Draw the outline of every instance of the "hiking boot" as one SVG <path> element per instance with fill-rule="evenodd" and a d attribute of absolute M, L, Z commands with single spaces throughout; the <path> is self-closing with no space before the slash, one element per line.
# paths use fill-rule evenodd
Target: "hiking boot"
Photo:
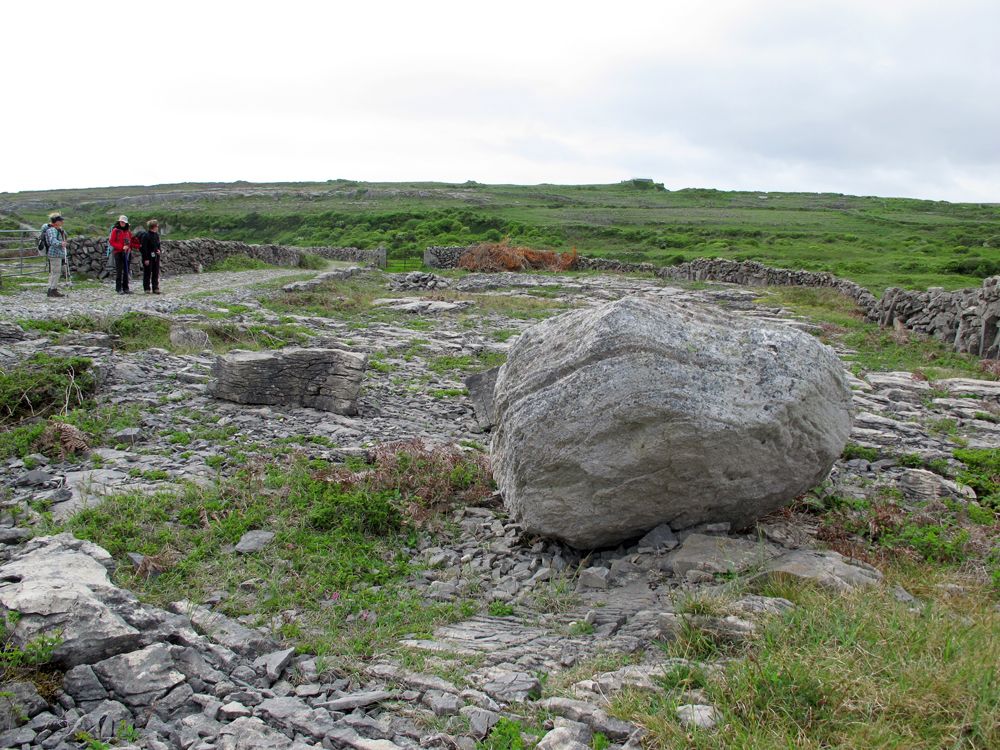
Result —
<path fill-rule="evenodd" d="M 47 297 L 54 298 L 61 298 L 67 296 L 63 294 L 57 289 L 49 289 L 47 292 Z"/>
<path fill-rule="evenodd" d="M 158 295 L 163 293 L 158 289 L 154 289 L 156 290 L 153 290 L 153 294 L 157 294 Z"/>

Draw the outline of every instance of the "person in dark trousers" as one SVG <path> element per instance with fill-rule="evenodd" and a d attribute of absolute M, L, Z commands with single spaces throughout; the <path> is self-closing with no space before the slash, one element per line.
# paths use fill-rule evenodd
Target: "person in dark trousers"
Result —
<path fill-rule="evenodd" d="M 140 248 L 143 270 L 143 288 L 145 293 L 161 294 L 159 283 L 160 261 L 160 241 L 158 225 L 158 221 L 154 219 L 147 222 L 147 231 L 140 234 Z"/>
<path fill-rule="evenodd" d="M 49 216 L 49 222 L 43 230 L 45 234 L 45 246 L 49 264 L 49 276 L 47 297 L 65 297 L 58 289 L 58 285 L 62 271 L 62 266 L 67 256 L 67 236 L 63 228 L 63 217 L 57 213 Z"/>
<path fill-rule="evenodd" d="M 116 275 L 116 292 L 120 294 L 130 294 L 129 285 L 129 265 L 132 236 L 127 216 L 121 215 L 112 230 L 109 239 L 115 261 Z"/>

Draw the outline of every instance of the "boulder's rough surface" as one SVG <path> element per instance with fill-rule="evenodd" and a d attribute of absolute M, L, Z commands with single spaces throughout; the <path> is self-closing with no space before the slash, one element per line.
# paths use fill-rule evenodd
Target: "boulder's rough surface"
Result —
<path fill-rule="evenodd" d="M 324 348 L 290 348 L 280 351 L 257 352 L 235 351 L 217 359 L 209 388 L 210 394 L 217 398 L 244 404 L 288 405 L 309 407 L 346 415 L 357 415 L 357 399 L 367 359 L 364 355 L 340 349 Z"/>
<path fill-rule="evenodd" d="M 847 441 L 851 428 L 851 398 L 842 365 L 832 351 L 810 336 L 787 328 L 773 328 L 723 311 L 662 300 L 627 298 L 598 308 L 564 314 L 529 329 L 514 344 L 495 386 L 494 472 L 508 507 L 529 531 L 557 538 L 579 547 L 609 546 L 666 522 L 678 529 L 704 522 L 729 521 L 737 529 L 787 503 L 825 477 Z"/>

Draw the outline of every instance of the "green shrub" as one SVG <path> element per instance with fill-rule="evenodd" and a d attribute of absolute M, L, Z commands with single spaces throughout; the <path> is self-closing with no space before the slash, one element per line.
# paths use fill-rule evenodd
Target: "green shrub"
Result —
<path fill-rule="evenodd" d="M 506 718 L 501 718 L 493 727 L 485 739 L 476 744 L 477 750 L 525 750 L 526 746 L 522 737 L 522 727 L 520 723 Z"/>
<path fill-rule="evenodd" d="M 167 348 L 170 344 L 169 339 L 170 325 L 169 321 L 159 317 L 137 312 L 129 312 L 110 322 L 107 327 L 108 333 L 120 337 L 120 347 L 126 351 L 137 351 L 154 347 Z"/>
<path fill-rule="evenodd" d="M 958 480 L 974 489 L 981 504 L 1000 508 L 1000 449 L 959 449 L 954 451 L 953 456 L 966 465 L 966 469 L 960 471 L 957 476 Z"/>
<path fill-rule="evenodd" d="M 5 370 L 0 369 L 0 425 L 6 425 L 31 417 L 43 417 L 51 414 L 65 413 L 69 410 L 83 405 L 96 388 L 96 380 L 92 371 L 92 360 L 80 357 L 56 357 L 41 353 L 36 353 L 23 362 Z"/>
<path fill-rule="evenodd" d="M 0 626 L 3 630 L 0 634 L 0 684 L 19 681 L 32 681 L 43 696 L 52 697 L 61 681 L 49 674 L 49 666 L 55 649 L 63 642 L 58 635 L 41 635 L 30 640 L 22 646 L 15 645 L 12 640 L 13 629 L 22 615 L 17 611 L 7 611 Z"/>
<path fill-rule="evenodd" d="M 321 270 L 326 268 L 328 264 L 327 260 L 321 256 L 314 253 L 304 252 L 300 254 L 298 265 L 301 268 L 312 270 Z"/>
<path fill-rule="evenodd" d="M 507 617 L 514 614 L 514 607 L 509 603 L 498 600 L 492 600 L 488 607 L 488 612 L 491 616 L 500 617 Z"/>
<path fill-rule="evenodd" d="M 870 462 L 878 460 L 878 451 L 874 448 L 865 447 L 852 443 L 848 443 L 843 450 L 842 456 L 843 460 L 864 459 Z"/>

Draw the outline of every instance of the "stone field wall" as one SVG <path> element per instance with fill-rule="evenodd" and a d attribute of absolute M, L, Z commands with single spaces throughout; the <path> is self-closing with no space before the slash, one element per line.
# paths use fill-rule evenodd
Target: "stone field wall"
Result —
<path fill-rule="evenodd" d="M 1000 335 L 997 330 L 1000 319 L 1000 275 L 984 279 L 981 287 L 947 292 L 940 288 L 931 288 L 923 292 L 891 288 L 868 309 L 868 318 L 884 326 L 900 327 L 930 336 L 952 346 L 958 351 L 990 359 L 1000 358 Z"/>
<path fill-rule="evenodd" d="M 853 300 L 872 322 L 913 331 L 939 340 L 959 351 L 986 358 L 1000 358 L 1000 276 L 986 279 L 981 287 L 948 292 L 936 287 L 923 292 L 889 288 L 880 299 L 854 282 L 826 273 L 773 268 L 756 261 L 738 261 L 726 259 L 699 259 L 673 266 L 660 267 L 650 263 L 631 263 L 613 259 L 579 256 L 577 269 L 652 273 L 663 279 L 724 282 L 745 286 L 797 286 L 831 288 Z M 199 273 L 233 255 L 245 255 L 277 266 L 298 267 L 303 253 L 316 254 L 328 259 L 356 262 L 379 267 L 387 265 L 385 248 L 372 249 L 321 247 L 308 248 L 204 239 L 186 240 L 163 240 L 162 270 L 167 274 Z M 69 254 L 72 271 L 96 277 L 107 267 L 104 239 L 78 237 L 70 239 Z M 467 246 L 435 247 L 425 249 L 424 264 L 432 268 L 454 268 Z M 139 270 L 137 255 L 132 261 Z"/>
<path fill-rule="evenodd" d="M 167 274 L 199 273 L 233 255 L 244 255 L 277 266 L 299 267 L 302 254 L 310 253 L 332 260 L 357 262 L 384 268 L 386 261 L 386 253 L 384 248 L 369 250 L 354 248 L 315 247 L 305 248 L 268 244 L 258 245 L 239 242 L 207 239 L 173 240 L 164 239 L 162 243 L 161 268 Z M 107 267 L 106 242 L 103 238 L 76 237 L 70 239 L 68 251 L 72 272 L 90 276 L 98 276 Z M 138 253 L 134 253 L 132 260 L 134 271 L 139 268 Z"/>

